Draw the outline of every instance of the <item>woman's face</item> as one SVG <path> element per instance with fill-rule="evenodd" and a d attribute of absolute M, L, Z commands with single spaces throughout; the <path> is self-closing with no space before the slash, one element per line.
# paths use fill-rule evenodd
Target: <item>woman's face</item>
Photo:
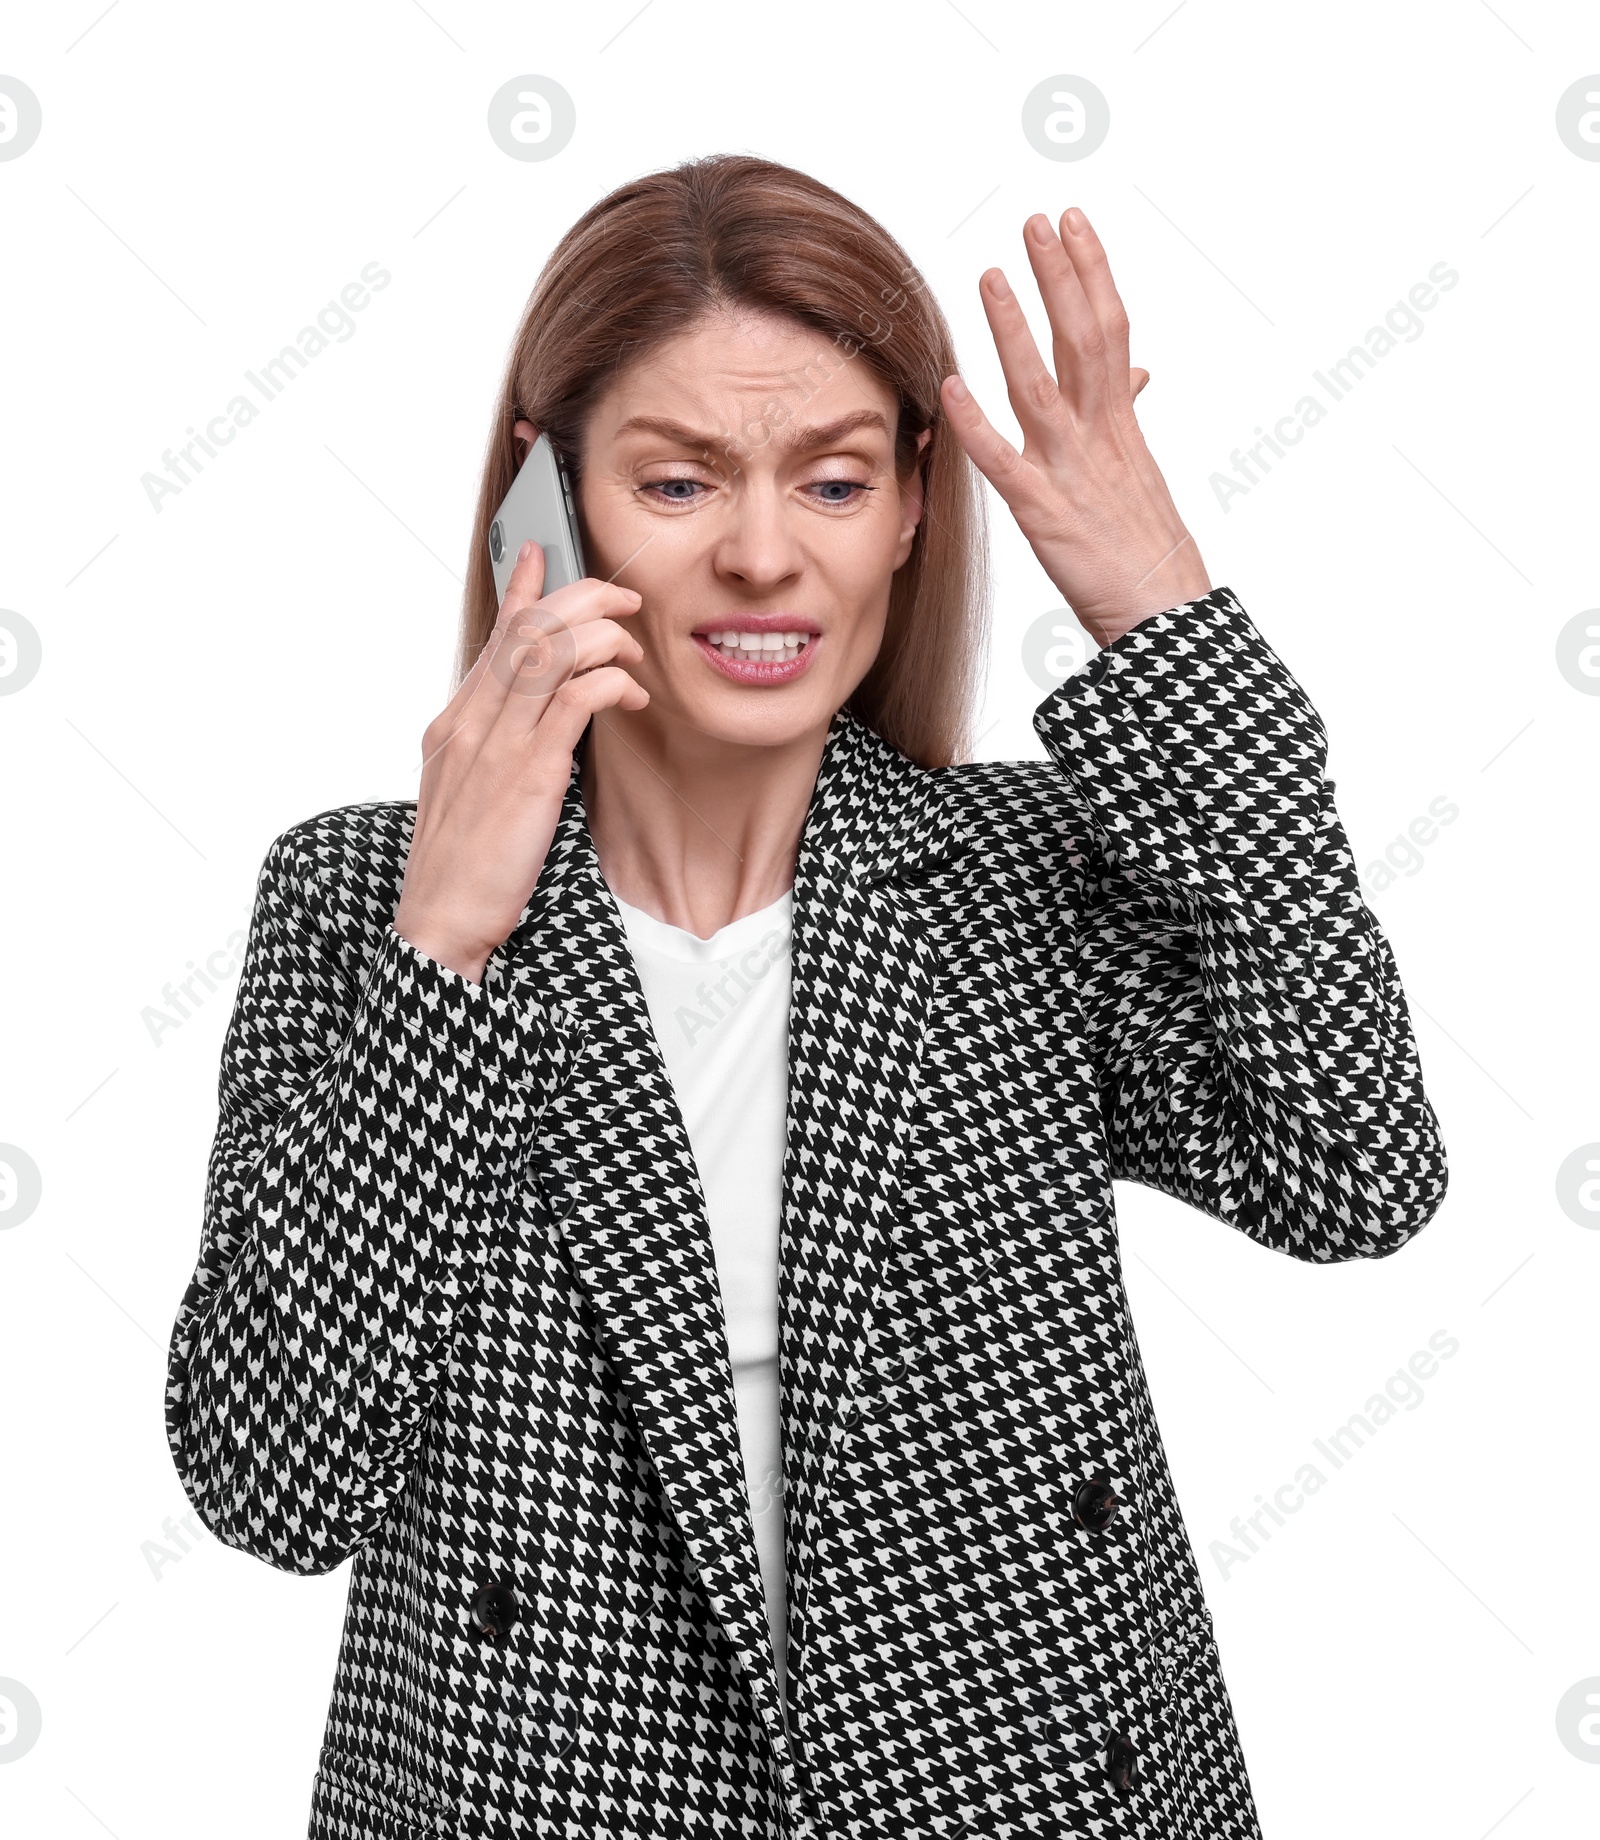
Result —
<path fill-rule="evenodd" d="M 630 672 L 650 694 L 649 706 L 627 722 L 662 728 L 665 743 L 680 724 L 730 744 L 779 745 L 825 729 L 872 664 L 882 640 L 893 572 L 908 558 L 922 502 L 919 468 L 902 486 L 894 470 L 896 395 L 862 358 L 849 359 L 829 339 L 785 315 L 719 311 L 622 369 L 591 412 L 583 438 L 580 496 L 589 574 L 637 589 L 643 606 L 625 623 L 646 654 Z"/>

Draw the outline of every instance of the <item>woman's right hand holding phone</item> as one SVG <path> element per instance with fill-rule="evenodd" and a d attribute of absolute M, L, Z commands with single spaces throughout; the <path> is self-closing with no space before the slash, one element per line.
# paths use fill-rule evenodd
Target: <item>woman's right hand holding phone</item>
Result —
<path fill-rule="evenodd" d="M 632 589 L 586 576 L 541 599 L 546 562 L 540 546 L 529 543 L 520 551 L 495 628 L 451 701 L 427 728 L 416 817 L 394 929 L 417 949 L 477 984 L 491 954 L 514 930 L 538 881 L 569 785 L 574 750 L 595 713 L 606 708 L 643 709 L 649 696 L 622 665 L 642 661 L 643 648 L 617 621 L 639 609 L 640 596 Z"/>

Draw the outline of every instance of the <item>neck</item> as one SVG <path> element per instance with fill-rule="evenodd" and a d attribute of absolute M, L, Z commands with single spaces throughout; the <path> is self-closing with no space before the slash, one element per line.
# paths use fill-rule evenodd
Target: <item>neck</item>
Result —
<path fill-rule="evenodd" d="M 773 903 L 792 886 L 801 833 L 810 804 L 827 734 L 826 727 L 774 746 L 725 742 L 649 711 L 634 713 L 608 708 L 591 725 L 580 768 L 580 785 L 602 875 L 618 899 L 705 939 L 732 921 Z"/>

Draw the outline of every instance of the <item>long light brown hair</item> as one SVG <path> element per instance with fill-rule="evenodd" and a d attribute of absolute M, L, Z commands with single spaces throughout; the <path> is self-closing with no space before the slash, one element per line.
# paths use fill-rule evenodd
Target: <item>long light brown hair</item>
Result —
<path fill-rule="evenodd" d="M 627 182 L 593 205 L 561 238 L 536 282 L 515 337 L 495 407 L 474 523 L 457 665 L 459 683 L 495 626 L 499 606 L 487 549 L 488 528 L 520 464 L 512 426 L 526 418 L 581 475 L 581 437 L 589 410 L 619 369 L 717 308 L 781 311 L 825 336 L 817 370 L 859 358 L 883 379 L 900 399 L 895 464 L 903 482 L 921 464 L 925 505 L 908 560 L 894 575 L 882 646 L 847 707 L 915 763 L 937 767 L 966 757 L 987 639 L 988 588 L 985 528 L 977 474 L 940 414 L 939 384 L 957 368 L 947 322 L 905 251 L 869 214 L 824 184 L 791 167 L 751 156 L 716 154 Z M 932 434 L 918 461 L 915 439 L 924 428 Z"/>

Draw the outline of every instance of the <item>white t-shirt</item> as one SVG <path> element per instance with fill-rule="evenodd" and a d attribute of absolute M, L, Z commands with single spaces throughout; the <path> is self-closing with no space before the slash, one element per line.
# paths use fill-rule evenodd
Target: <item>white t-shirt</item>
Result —
<path fill-rule="evenodd" d="M 703 1189 L 725 1314 L 743 1461 L 780 1689 L 785 1682 L 785 1587 L 777 1358 L 779 1221 L 787 1104 L 791 893 L 769 906 L 734 921 L 706 940 L 617 901 L 667 1069 L 678 1098 Z"/>

